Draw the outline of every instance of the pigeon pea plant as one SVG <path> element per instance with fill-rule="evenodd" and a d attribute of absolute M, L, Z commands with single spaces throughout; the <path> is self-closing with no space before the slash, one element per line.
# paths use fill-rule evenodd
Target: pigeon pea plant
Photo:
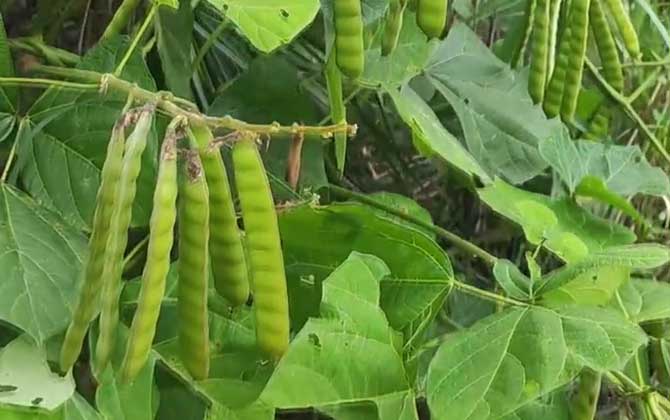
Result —
<path fill-rule="evenodd" d="M 254 0 L 4 1 L 0 2 L 0 271 L 0 411 L 2 419 L 208 419 L 517 420 L 670 419 L 670 248 L 669 114 L 670 6 L 656 0 Z"/>

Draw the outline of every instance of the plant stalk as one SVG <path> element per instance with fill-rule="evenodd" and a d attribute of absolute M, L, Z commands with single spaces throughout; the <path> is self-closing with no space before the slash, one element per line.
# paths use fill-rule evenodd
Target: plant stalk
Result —
<path fill-rule="evenodd" d="M 670 155 L 666 150 L 663 145 L 649 128 L 625 97 L 618 92 L 610 85 L 607 82 L 599 72 L 594 64 L 586 57 L 585 63 L 598 82 L 610 97 L 623 108 L 626 114 L 640 129 L 667 163 L 670 163 Z"/>
<path fill-rule="evenodd" d="M 212 128 L 220 128 L 238 131 L 250 131 L 268 138 L 273 135 L 288 135 L 301 134 L 305 135 L 307 140 L 316 136 L 323 138 L 331 138 L 335 132 L 348 132 L 349 137 L 355 135 L 357 126 L 343 123 L 324 126 L 311 126 L 295 123 L 289 126 L 284 126 L 276 122 L 269 124 L 252 124 L 229 116 L 215 117 L 206 115 L 199 112 L 190 104 L 187 110 L 179 106 L 177 102 L 187 105 L 177 100 L 168 92 L 151 92 L 123 79 L 111 75 L 86 70 L 63 68 L 34 64 L 31 69 L 38 72 L 68 78 L 73 78 L 86 83 L 78 83 L 48 79 L 18 78 L 0 78 L 0 85 L 32 85 L 40 87 L 48 87 L 53 86 L 83 90 L 98 89 L 104 94 L 109 89 L 133 96 L 135 100 L 144 103 L 153 103 L 170 117 L 182 116 L 192 121 L 207 125 Z"/>
<path fill-rule="evenodd" d="M 120 33 L 128 23 L 133 13 L 140 3 L 141 0 L 124 0 L 115 13 L 112 19 L 106 28 L 100 39 L 102 41 Z"/>

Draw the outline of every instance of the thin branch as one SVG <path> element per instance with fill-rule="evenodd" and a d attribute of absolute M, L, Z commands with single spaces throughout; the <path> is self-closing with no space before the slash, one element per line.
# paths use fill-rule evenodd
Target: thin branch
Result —
<path fill-rule="evenodd" d="M 217 41 L 219 37 L 223 32 L 229 25 L 230 21 L 223 15 L 222 20 L 215 30 L 208 36 L 205 42 L 199 50 L 192 64 L 192 72 L 193 74 L 197 71 L 198 67 L 208 51 L 210 50 L 213 44 Z"/>
<path fill-rule="evenodd" d="M 10 150 L 10 152 L 5 164 L 2 174 L 0 177 L 0 184 L 4 184 L 6 182 L 8 175 L 16 154 L 16 148 L 19 140 L 15 140 Z"/>
<path fill-rule="evenodd" d="M 50 79 L 36 78 L 10 77 L 0 77 L 0 86 L 25 86 L 39 88 L 46 88 L 55 87 L 64 89 L 83 90 L 97 90 L 101 87 L 97 84 L 89 83 L 80 83 L 57 80 Z"/>
<path fill-rule="evenodd" d="M 498 303 L 515 306 L 526 307 L 530 306 L 528 303 L 522 302 L 491 292 L 463 283 L 454 279 L 450 281 L 454 287 L 462 292 L 487 300 Z"/>
<path fill-rule="evenodd" d="M 124 0 L 115 13 L 100 39 L 102 41 L 120 33 L 127 24 L 135 10 L 140 3 L 140 0 Z"/>
<path fill-rule="evenodd" d="M 54 64 L 61 65 L 75 66 L 81 61 L 79 56 L 68 51 L 47 45 L 35 38 L 27 37 L 25 38 L 17 38 L 7 39 L 7 42 L 10 48 L 14 50 L 22 50 L 43 58 L 49 62 Z"/>
<path fill-rule="evenodd" d="M 601 86 L 612 99 L 622 107 L 627 115 L 633 122 L 637 124 L 640 129 L 650 141 L 667 163 L 670 163 L 670 155 L 665 149 L 663 145 L 649 128 L 632 106 L 628 100 L 611 86 L 607 82 L 599 72 L 594 64 L 587 58 L 586 58 L 585 62 L 591 72 Z"/>
<path fill-rule="evenodd" d="M 229 116 L 217 117 L 204 115 L 193 108 L 192 104 L 185 109 L 179 106 L 176 102 L 186 105 L 183 101 L 176 100 L 173 95 L 166 92 L 151 92 L 123 79 L 114 76 L 110 74 L 103 74 L 92 71 L 76 69 L 68 69 L 37 64 L 33 64 L 31 68 L 34 71 L 66 78 L 73 78 L 87 83 L 76 83 L 45 79 L 19 78 L 0 78 L 0 85 L 13 83 L 27 85 L 37 80 L 37 85 L 67 87 L 85 89 L 99 89 L 104 93 L 109 90 L 120 92 L 126 95 L 132 95 L 137 101 L 145 103 L 153 103 L 166 114 L 173 117 L 182 116 L 188 119 L 211 127 L 239 131 L 251 131 L 267 137 L 282 134 L 288 135 L 299 134 L 305 135 L 307 141 L 313 136 L 318 136 L 322 138 L 331 138 L 334 132 L 347 132 L 349 137 L 355 135 L 358 126 L 344 123 L 324 126 L 308 126 L 295 123 L 289 126 L 283 126 L 276 122 L 269 124 L 252 124 Z"/>
<path fill-rule="evenodd" d="M 125 54 L 117 67 L 114 72 L 114 76 L 120 76 L 127 63 L 131 57 L 139 42 L 145 33 L 149 25 L 152 21 L 159 6 L 157 5 L 160 3 L 154 3 L 141 26 L 139 30 Z"/>

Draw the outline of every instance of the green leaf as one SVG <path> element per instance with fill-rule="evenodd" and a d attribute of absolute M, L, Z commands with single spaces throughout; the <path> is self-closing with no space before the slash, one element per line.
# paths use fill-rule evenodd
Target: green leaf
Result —
<path fill-rule="evenodd" d="M 633 205 L 624 198 L 608 189 L 608 188 L 602 179 L 589 175 L 583 177 L 576 189 L 575 194 L 579 196 L 590 197 L 611 205 L 630 217 L 635 221 L 642 224 L 644 220 L 641 214 L 637 211 Z"/>
<path fill-rule="evenodd" d="M 5 321 L 25 331 L 39 343 L 62 330 L 69 321 L 71 309 L 75 302 L 79 279 L 79 274 L 86 246 L 86 240 L 80 233 L 66 224 L 54 214 L 38 206 L 22 193 L 5 184 L 0 186 L 0 255 L 0 271 L 4 273 L 0 289 L 0 319 Z"/>
<path fill-rule="evenodd" d="M 14 391 L 0 394 L 0 405 L 7 404 L 26 407 L 38 406 L 46 410 L 54 410 L 66 401 L 74 394 L 75 384 L 70 372 L 63 377 L 51 372 L 46 360 L 46 354 L 44 348 L 35 344 L 28 336 L 22 335 L 5 346 L 0 353 L 0 380 L 3 385 L 10 385 L 16 387 Z"/>
<path fill-rule="evenodd" d="M 479 190 L 479 197 L 496 211 L 522 227 L 528 241 L 537 246 L 544 240 L 543 245 L 567 262 L 574 262 L 584 258 L 586 254 L 613 246 L 635 242 L 635 235 L 623 226 L 616 225 L 594 216 L 568 199 L 554 200 L 547 196 L 525 191 L 507 184 L 501 180 L 496 180 L 492 185 Z"/>
<path fill-rule="evenodd" d="M 510 415 L 504 417 L 503 420 L 536 420 L 540 419 L 547 420 L 570 420 L 570 407 L 567 393 L 564 388 L 552 393 L 548 396 L 529 403 Z"/>
<path fill-rule="evenodd" d="M 566 344 L 572 356 L 579 364 L 598 371 L 603 371 L 615 369 L 622 369 L 627 362 L 647 340 L 646 334 L 638 326 L 624 318 L 615 310 L 579 305 L 555 309 L 561 320 Z"/>
<path fill-rule="evenodd" d="M 616 290 L 630 278 L 630 269 L 624 267 L 612 266 L 604 266 L 604 267 L 587 271 L 577 276 L 561 287 L 543 294 L 542 299 L 543 304 L 550 306 L 560 306 L 572 304 L 580 304 L 585 305 L 600 306 L 610 302 Z"/>
<path fill-rule="evenodd" d="M 650 20 L 662 38 L 665 44 L 666 48 L 670 49 L 670 34 L 668 31 L 667 24 L 668 23 L 664 24 L 655 11 L 654 7 L 650 4 L 648 0 L 636 0 L 636 1 L 649 17 Z"/>
<path fill-rule="evenodd" d="M 314 105 L 307 96 L 301 93 L 300 82 L 296 68 L 284 59 L 278 56 L 260 57 L 253 61 L 246 73 L 241 76 L 216 99 L 208 111 L 212 115 L 228 115 L 257 123 L 269 124 L 275 121 L 287 125 L 297 122 L 308 124 L 318 122 L 318 118 Z M 324 165 L 323 144 L 315 138 L 306 138 L 303 147 L 299 188 L 311 187 L 315 191 L 327 184 Z M 266 170 L 280 181 L 285 178 L 290 142 L 289 136 L 274 136 L 264 155 Z M 281 185 L 270 177 L 270 181 L 274 192 L 281 201 L 295 198 L 290 193 L 281 195 Z M 262 89 L 258 88 L 258 80 L 264 80 Z"/>
<path fill-rule="evenodd" d="M 500 176 L 515 184 L 524 182 L 543 172 L 547 165 L 537 150 L 539 142 L 557 136 L 562 126 L 557 120 L 547 120 L 540 107 L 532 104 L 528 97 L 525 79 L 510 69 L 507 64 L 498 59 L 464 23 L 452 26 L 446 40 L 435 50 L 425 69 L 428 78 L 454 109 L 461 125 L 468 150 L 490 176 Z"/>
<path fill-rule="evenodd" d="M 619 289 L 617 299 L 612 300 L 612 306 L 623 310 L 628 317 L 632 320 L 639 323 L 654 321 L 658 321 L 670 318 L 670 289 L 670 284 L 648 279 L 633 278 Z"/>
<path fill-rule="evenodd" d="M 380 397 L 372 401 L 357 401 L 353 403 L 343 403 L 331 406 L 324 407 L 320 407 L 320 411 L 327 414 L 334 419 L 341 420 L 415 420 L 419 420 L 416 407 L 415 395 L 411 392 L 406 393 L 394 394 Z"/>
<path fill-rule="evenodd" d="M 428 404 L 436 418 L 472 420 L 495 419 L 514 411 L 543 394 L 548 393 L 559 385 L 558 380 L 568 353 L 562 333 L 560 319 L 555 313 L 541 309 L 512 308 L 486 318 L 469 329 L 458 334 L 441 346 L 430 365 L 427 381 Z"/>
<path fill-rule="evenodd" d="M 343 403 L 353 404 L 357 402 L 382 400 L 388 403 L 385 397 L 409 393 L 410 387 L 403 365 L 402 358 L 395 345 L 394 335 L 380 307 L 380 282 L 390 272 L 383 261 L 373 256 L 354 253 L 323 282 L 323 299 L 321 307 L 321 318 L 309 320 L 295 338 L 274 372 L 260 398 L 268 404 L 285 409 L 337 405 Z"/>
<path fill-rule="evenodd" d="M 179 0 L 151 0 L 155 3 L 154 4 L 168 7 L 174 9 L 179 9 Z M 183 5 L 184 3 L 188 4 L 188 2 L 181 2 Z"/>
<path fill-rule="evenodd" d="M 497 259 L 493 268 L 493 272 L 495 279 L 498 283 L 509 296 L 515 299 L 522 300 L 526 300 L 529 296 L 528 292 L 531 284 L 530 279 L 521 272 L 511 261 L 504 259 Z"/>
<path fill-rule="evenodd" d="M 509 67 L 509 65 L 498 59 L 473 31 L 464 23 L 460 22 L 451 27 L 447 37 L 434 51 L 429 61 L 426 65 L 425 72 L 433 78 L 439 79 L 446 83 L 443 79 L 451 77 L 455 80 L 463 82 L 472 82 L 479 85 L 487 85 L 501 89 L 509 89 L 515 86 L 520 92 L 525 88 L 520 85 L 522 78 Z"/>
<path fill-rule="evenodd" d="M 189 100 L 193 99 L 190 83 L 192 74 L 191 61 L 191 50 L 193 26 L 193 14 L 190 2 L 182 0 L 179 5 L 174 1 L 176 7 L 172 8 L 166 7 L 159 8 L 156 17 L 155 24 L 158 47 L 157 49 L 159 54 L 167 88 L 175 95 Z"/>
<path fill-rule="evenodd" d="M 459 332 L 441 346 L 430 365 L 427 381 L 427 396 L 431 411 L 437 418 L 483 420 L 502 418 L 566 384 L 585 366 L 600 370 L 620 368 L 647 339 L 641 328 L 627 321 L 614 311 L 599 308 L 569 307 L 553 310 L 536 307 L 510 308 L 482 320 L 469 329 Z"/>
<path fill-rule="evenodd" d="M 319 0 L 207 0 L 223 13 L 227 19 L 232 21 L 257 49 L 265 53 L 271 52 L 279 47 L 289 43 L 306 27 L 313 21 L 319 9 Z"/>
<path fill-rule="evenodd" d="M 591 270 L 606 267 L 617 267 L 635 269 L 654 269 L 666 264 L 670 259 L 670 249 L 664 246 L 652 243 L 653 244 L 638 244 L 610 247 L 600 251 L 594 251 L 579 261 L 565 266 L 545 276 L 537 291 L 545 293 L 558 288 Z"/>
<path fill-rule="evenodd" d="M 95 399 L 97 408 L 106 418 L 122 420 L 151 420 L 155 418 L 155 414 L 153 406 L 154 395 L 154 371 L 156 360 L 154 356 L 150 355 L 146 363 L 132 382 L 128 384 L 117 383 L 112 368 L 108 367 L 101 376 Z"/>
<path fill-rule="evenodd" d="M 112 128 L 126 102 L 125 96 L 111 92 L 103 96 L 96 92 L 90 93 L 52 88 L 44 93 L 32 107 L 26 120 L 26 129 L 17 149 L 16 169 L 29 194 L 42 204 L 59 212 L 69 224 L 87 230 L 92 220 L 100 174 Z M 133 226 L 143 226 L 148 224 L 151 211 L 153 191 L 155 182 L 158 148 L 156 134 L 152 132 L 143 157 L 136 198 L 133 208 Z M 80 69 L 112 73 L 129 45 L 124 38 L 112 38 L 90 50 L 79 65 Z M 131 57 L 121 77 L 146 89 L 155 90 L 154 82 L 141 56 L 136 52 Z"/>
<path fill-rule="evenodd" d="M 411 216 L 421 221 L 432 225 L 433 221 L 430 212 L 423 207 L 414 200 L 403 195 L 384 191 L 368 194 L 369 197 L 375 200 L 399 211 L 406 215 Z M 381 216 L 385 216 L 399 223 L 406 223 L 406 221 L 381 210 L 374 208 L 370 208 L 370 211 L 378 212 Z M 424 231 L 424 233 L 434 239 L 435 235 L 434 231 L 424 229 L 419 226 L 415 226 L 420 230 Z"/>
<path fill-rule="evenodd" d="M 253 413 L 273 413 L 274 409 L 258 401 L 259 396 L 272 373 L 273 365 L 261 362 L 263 358 L 257 350 L 252 309 L 251 308 L 243 307 L 234 311 L 225 318 L 210 311 L 210 374 L 208 380 L 193 382 L 180 359 L 177 338 L 171 338 L 155 346 L 156 356 L 181 382 L 188 384 L 192 392 L 204 397 L 210 402 L 221 406 L 209 414 L 213 416 L 225 413 L 231 416 L 226 418 L 253 419 Z M 174 305 L 169 305 L 166 311 L 165 304 L 161 316 L 175 310 Z"/>
<path fill-rule="evenodd" d="M 333 269 L 346 260 L 352 251 L 374 255 L 382 259 L 390 269 L 391 274 L 381 281 L 381 305 L 392 328 L 404 332 L 408 347 L 414 342 L 440 309 L 449 290 L 453 272 L 447 256 L 434 240 L 412 226 L 398 223 L 393 219 L 371 211 L 368 207 L 356 204 L 338 204 L 324 207 L 301 206 L 287 209 L 279 214 L 279 222 L 289 289 L 291 317 L 295 329 L 304 323 L 307 317 L 316 315 L 321 297 L 322 281 Z"/>
<path fill-rule="evenodd" d="M 546 119 L 536 107 L 525 103 L 525 97 L 516 100 L 520 102 L 523 98 L 524 103 L 515 107 L 508 104 L 514 100 L 509 94 L 488 87 L 484 88 L 470 83 L 464 84 L 457 89 L 461 96 L 437 79 L 431 79 L 434 86 L 452 106 L 459 119 L 468 149 L 489 174 L 502 177 L 514 184 L 519 184 L 533 178 L 543 172 L 547 165 L 537 151 L 538 135 L 541 131 L 530 128 L 531 124 L 545 123 Z M 521 124 L 529 126 L 529 131 L 523 134 L 514 132 Z M 521 110 L 522 106 L 528 109 Z"/>
<path fill-rule="evenodd" d="M 405 84 L 412 78 L 420 73 L 431 53 L 435 48 L 438 42 L 437 40 L 427 42 L 425 34 L 417 27 L 415 14 L 407 10 L 404 17 L 403 24 L 396 49 L 390 55 L 383 57 L 380 49 L 376 45 L 366 51 L 364 73 L 357 81 L 361 84 L 369 86 L 382 86 L 393 89 Z"/>
<path fill-rule="evenodd" d="M 600 178 L 611 192 L 628 197 L 638 193 L 656 195 L 664 195 L 670 193 L 670 181 L 662 169 L 651 166 L 646 159 L 638 146 L 628 146 L 612 145 L 590 141 L 571 141 L 568 131 L 564 129 L 559 136 L 543 141 L 539 146 L 540 154 L 558 174 L 566 185 L 570 193 L 574 193 L 584 178 L 588 176 Z"/>
<path fill-rule="evenodd" d="M 412 130 L 415 145 L 424 154 L 437 156 L 469 175 L 476 175 L 484 182 L 488 184 L 492 181 L 489 176 L 476 160 L 449 131 L 447 131 L 429 105 L 413 90 L 405 84 L 399 91 L 394 89 L 388 90 L 401 117 Z"/>
<path fill-rule="evenodd" d="M 205 420 L 275 420 L 275 410 L 270 407 L 266 407 L 259 404 L 245 409 L 235 410 L 230 409 L 219 404 L 214 403 L 208 408 Z"/>

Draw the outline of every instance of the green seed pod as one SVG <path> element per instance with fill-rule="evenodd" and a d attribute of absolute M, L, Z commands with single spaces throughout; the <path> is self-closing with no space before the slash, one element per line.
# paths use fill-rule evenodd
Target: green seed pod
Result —
<path fill-rule="evenodd" d="M 131 221 L 132 207 L 136 191 L 136 181 L 141 168 L 141 159 L 153 121 L 153 108 L 146 107 L 141 110 L 135 127 L 127 140 L 123 160 L 123 166 L 117 188 L 116 199 L 112 216 L 101 282 L 103 286 L 100 318 L 99 322 L 100 330 L 96 347 L 95 358 L 97 373 L 102 373 L 109 361 L 114 345 L 119 313 L 119 296 L 122 285 L 121 279 L 123 268 L 123 256 L 127 243 L 127 232 Z"/>
<path fill-rule="evenodd" d="M 199 153 L 208 187 L 210 208 L 209 219 L 210 226 L 209 249 L 214 285 L 218 293 L 225 297 L 235 307 L 243 304 L 249 299 L 249 286 L 248 271 L 245 254 L 240 231 L 238 227 L 235 209 L 228 178 L 219 150 L 211 145 L 213 138 L 211 131 L 205 125 L 192 125 L 190 134 L 194 143 L 198 145 Z"/>
<path fill-rule="evenodd" d="M 559 115 L 563 99 L 565 84 L 566 73 L 569 59 L 569 55 L 571 44 L 570 28 L 568 26 L 564 31 L 559 47 L 556 63 L 546 92 L 544 97 L 543 108 L 545 113 L 549 118 L 553 118 Z"/>
<path fill-rule="evenodd" d="M 447 20 L 448 0 L 418 0 L 416 17 L 418 26 L 429 39 L 436 38 L 440 38 L 445 29 Z"/>
<path fill-rule="evenodd" d="M 626 49 L 632 58 L 636 60 L 640 58 L 641 54 L 640 46 L 637 34 L 628 14 L 625 8 L 622 0 L 605 0 L 608 7 L 617 26 L 623 40 Z"/>
<path fill-rule="evenodd" d="M 537 0 L 534 19 L 534 26 L 531 38 L 531 56 L 529 78 L 529 92 L 535 104 L 541 103 L 543 101 L 548 70 L 548 58 L 550 14 L 549 0 Z"/>
<path fill-rule="evenodd" d="M 561 108 L 561 116 L 564 122 L 572 122 L 577 106 L 582 79 L 584 62 L 586 53 L 588 33 L 589 13 L 590 0 L 572 0 L 569 20 L 571 45 L 566 73 L 564 92 Z"/>
<path fill-rule="evenodd" d="M 209 368 L 209 336 L 207 302 L 209 268 L 208 264 L 209 222 L 209 194 L 205 176 L 199 156 L 193 153 L 182 167 L 184 175 L 180 187 L 179 211 L 178 215 L 179 227 L 178 300 L 177 304 L 178 320 L 178 336 L 180 356 L 186 368 L 195 380 L 207 379 Z M 192 143 L 191 148 L 198 147 Z"/>
<path fill-rule="evenodd" d="M 609 129 L 609 124 L 611 116 L 611 110 L 607 105 L 601 104 L 592 117 L 587 130 L 584 135 L 584 138 L 591 140 L 600 140 L 607 136 Z"/>
<path fill-rule="evenodd" d="M 595 416 L 601 385 L 601 374 L 586 368 L 581 372 L 579 379 L 579 383 L 570 405 L 571 417 L 572 420 L 593 420 Z"/>
<path fill-rule="evenodd" d="M 256 333 L 258 346 L 263 353 L 274 360 L 278 360 L 287 350 L 289 342 L 289 317 L 287 287 L 277 218 L 268 179 L 257 146 L 252 138 L 246 137 L 236 143 L 233 148 L 233 159 L 236 184 L 242 211 L 251 273 L 251 281 L 254 300 L 254 312 L 256 323 Z"/>
<path fill-rule="evenodd" d="M 170 264 L 170 253 L 173 243 L 173 232 L 176 216 L 177 181 L 176 144 L 177 137 L 176 126 L 181 123 L 182 119 L 175 119 L 168 128 L 161 150 L 159 169 L 156 186 L 153 198 L 153 206 L 150 223 L 150 232 L 146 263 L 142 274 L 141 287 L 137 308 L 131 326 L 125 354 L 121 369 L 121 382 L 128 382 L 134 379 L 147 361 L 154 337 L 162 300 L 165 289 L 165 283 Z"/>
<path fill-rule="evenodd" d="M 590 13 L 590 23 L 601 61 L 603 69 L 603 75 L 605 79 L 613 88 L 619 92 L 623 92 L 624 86 L 624 78 L 623 71 L 617 49 L 616 44 L 605 15 L 600 0 L 591 0 Z"/>
<path fill-rule="evenodd" d="M 389 7 L 385 18 L 384 27 L 381 44 L 381 52 L 382 56 L 386 56 L 392 53 L 397 46 L 403 23 L 403 18 L 406 0 L 390 0 Z"/>
<path fill-rule="evenodd" d="M 110 140 L 108 144 L 106 157 L 101 172 L 101 182 L 97 193 L 96 204 L 93 220 L 93 227 L 89 242 L 89 253 L 84 266 L 83 282 L 71 321 L 62 344 L 60 356 L 60 368 L 64 373 L 72 367 L 80 352 L 85 335 L 89 325 L 98 310 L 98 302 L 100 293 L 107 241 L 113 211 L 116 200 L 117 185 L 122 172 L 124 143 L 124 129 L 125 121 L 123 117 L 114 126 Z"/>
<path fill-rule="evenodd" d="M 329 98 L 330 112 L 331 121 L 335 124 L 346 123 L 346 110 L 343 97 L 342 80 L 340 72 L 331 53 L 326 65 L 326 80 Z M 343 173 L 346 158 L 347 136 L 346 132 L 338 132 L 334 134 L 335 144 L 335 154 L 338 170 Z"/>
<path fill-rule="evenodd" d="M 334 0 L 333 7 L 335 30 L 335 51 L 337 64 L 342 73 L 351 78 L 357 78 L 362 74 L 364 66 L 364 53 L 363 24 L 361 6 L 360 0 Z"/>
<path fill-rule="evenodd" d="M 532 34 L 533 30 L 535 15 L 535 11 L 537 4 L 537 0 L 528 0 L 526 4 L 524 27 L 523 37 L 519 47 L 515 50 L 513 55 L 510 60 L 510 64 L 512 68 L 517 68 L 523 56 Z"/>
<path fill-rule="evenodd" d="M 548 67 L 547 82 L 553 73 L 554 69 L 559 31 L 559 22 L 560 20 L 562 0 L 549 0 L 550 4 L 549 19 L 550 19 L 549 26 Z"/>

